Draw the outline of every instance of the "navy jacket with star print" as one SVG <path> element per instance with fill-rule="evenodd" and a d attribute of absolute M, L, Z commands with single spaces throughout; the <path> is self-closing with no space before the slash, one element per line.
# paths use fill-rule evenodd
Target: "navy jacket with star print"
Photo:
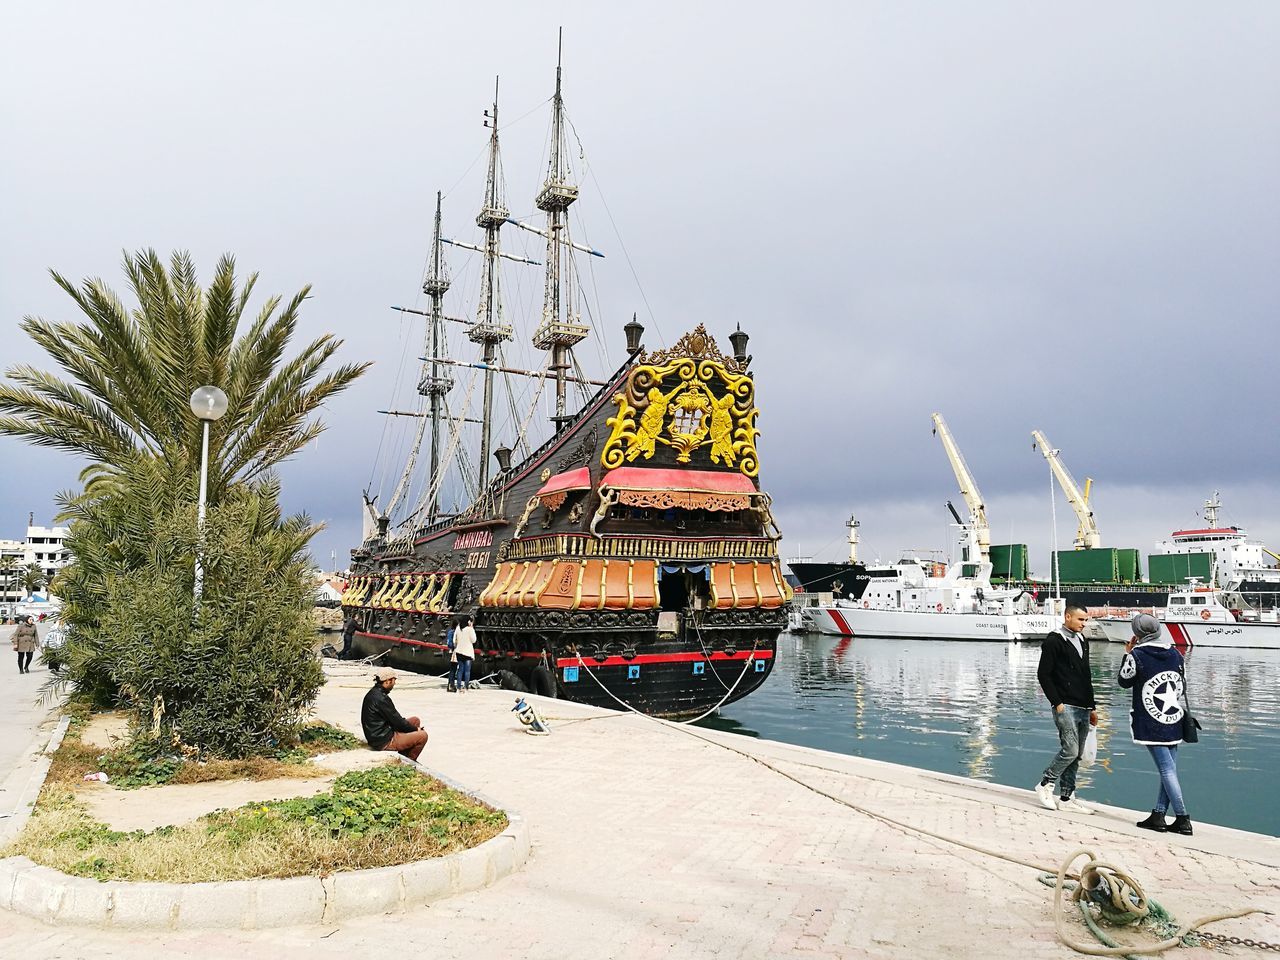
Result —
<path fill-rule="evenodd" d="M 1119 686 L 1133 690 L 1130 715 L 1132 738 L 1137 744 L 1174 746 L 1181 743 L 1181 723 L 1185 710 L 1184 656 L 1166 642 L 1165 644 L 1148 643 L 1137 646 L 1123 658 L 1118 677 Z"/>

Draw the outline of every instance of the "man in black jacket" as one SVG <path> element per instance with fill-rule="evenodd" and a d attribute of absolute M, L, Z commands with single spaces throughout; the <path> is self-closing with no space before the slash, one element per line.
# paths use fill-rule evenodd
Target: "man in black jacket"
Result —
<path fill-rule="evenodd" d="M 354 613 L 349 615 L 344 624 L 343 633 L 343 646 L 339 655 L 339 659 L 344 660 L 350 659 L 354 654 L 352 647 L 354 635 L 357 630 L 359 625 Z"/>
<path fill-rule="evenodd" d="M 362 703 L 361 720 L 363 731 L 370 748 L 377 751 L 392 750 L 416 762 L 428 739 L 428 735 L 422 728 L 418 717 L 403 718 L 395 707 L 389 695 L 396 682 L 397 674 L 393 669 L 384 667 L 374 670 L 374 685 L 366 694 Z"/>
<path fill-rule="evenodd" d="M 1048 809 L 1060 809 L 1086 814 L 1092 813 L 1094 808 L 1075 798 L 1076 774 L 1090 726 L 1097 723 L 1095 698 L 1091 677 L 1088 643 L 1082 633 L 1089 616 L 1080 605 L 1071 604 L 1066 607 L 1063 626 L 1047 636 L 1042 644 L 1038 670 L 1039 683 L 1051 705 L 1060 741 L 1060 750 L 1045 771 L 1035 790 L 1039 803 Z M 1055 804 L 1054 791 L 1055 783 L 1058 787 L 1058 799 Z"/>

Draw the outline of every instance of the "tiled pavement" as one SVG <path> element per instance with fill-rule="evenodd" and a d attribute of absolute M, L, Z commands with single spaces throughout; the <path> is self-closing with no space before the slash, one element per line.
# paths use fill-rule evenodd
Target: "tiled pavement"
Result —
<path fill-rule="evenodd" d="M 387 956 L 538 958 L 993 957 L 1075 957 L 1053 935 L 1052 893 L 1029 868 L 891 826 L 798 784 L 778 771 L 868 811 L 1052 867 L 1077 847 L 1091 847 L 1105 860 L 1130 869 L 1180 920 L 1247 904 L 1280 910 L 1280 841 L 1198 824 L 1194 839 L 1165 839 L 1135 829 L 1133 812 L 1106 807 L 1090 818 L 1042 811 L 1029 792 L 727 734 L 689 732 L 635 717 L 540 701 L 554 728 L 551 737 L 525 736 L 510 711 L 514 695 L 488 690 L 449 696 L 433 681 L 407 677 L 393 695 L 402 712 L 422 715 L 432 735 L 423 762 L 523 813 L 530 820 L 534 853 L 524 869 L 484 890 L 401 914 L 351 921 L 338 927 L 255 932 L 141 934 L 51 928 L 25 918 L 0 914 L 0 956 L 130 958 L 182 952 L 204 957 L 275 958 L 303 949 L 309 958 Z M 331 679 L 320 700 L 319 715 L 354 731 L 367 678 L 353 674 Z M 1280 942 L 1280 918 L 1258 916 L 1218 924 L 1220 931 Z M 1187 960 L 1220 955 L 1196 948 L 1176 953 Z M 719 743 L 766 761 L 766 766 Z"/>

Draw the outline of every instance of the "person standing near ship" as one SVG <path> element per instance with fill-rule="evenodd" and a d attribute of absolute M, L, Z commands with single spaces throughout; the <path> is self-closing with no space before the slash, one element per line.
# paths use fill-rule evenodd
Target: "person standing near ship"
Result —
<path fill-rule="evenodd" d="M 344 625 L 343 632 L 343 646 L 339 655 L 339 660 L 348 660 L 354 656 L 353 645 L 353 639 L 358 627 L 358 622 L 353 612 L 347 619 Z"/>
<path fill-rule="evenodd" d="M 1088 643 L 1082 632 L 1088 620 L 1087 612 L 1077 604 L 1067 604 L 1062 627 L 1046 636 L 1042 644 L 1038 669 L 1038 682 L 1051 705 L 1061 748 L 1044 772 L 1035 792 L 1041 805 L 1048 809 L 1060 809 L 1091 815 L 1093 808 L 1076 798 L 1076 775 L 1090 727 L 1097 725 L 1096 702 L 1091 676 Z M 1058 788 L 1058 797 L 1055 802 L 1055 784 Z"/>
<path fill-rule="evenodd" d="M 1160 779 L 1160 789 L 1156 805 L 1148 817 L 1135 825 L 1154 831 L 1192 835 L 1193 828 L 1185 806 L 1177 770 L 1177 749 L 1182 742 L 1185 690 L 1185 668 L 1183 655 L 1173 647 L 1171 638 L 1161 628 L 1160 622 L 1148 614 L 1138 613 L 1132 619 L 1133 636 L 1127 643 L 1118 676 L 1119 687 L 1133 690 L 1130 717 L 1132 738 L 1135 743 L 1145 746 L 1154 760 Z M 1171 805 L 1175 816 L 1172 825 L 1167 822 L 1166 813 Z"/>
<path fill-rule="evenodd" d="M 465 693 L 471 677 L 471 668 L 475 653 L 474 647 L 476 640 L 476 635 L 471 616 L 464 614 L 459 619 L 458 625 L 454 631 L 454 654 L 457 660 L 456 685 L 459 692 Z"/>

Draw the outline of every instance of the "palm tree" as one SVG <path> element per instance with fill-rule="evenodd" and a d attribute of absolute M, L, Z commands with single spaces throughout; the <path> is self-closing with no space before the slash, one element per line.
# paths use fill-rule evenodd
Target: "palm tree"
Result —
<path fill-rule="evenodd" d="M 21 582 L 26 595 L 26 599 L 30 600 L 35 591 L 45 584 L 46 578 L 42 569 L 38 564 L 32 563 L 20 569 Z"/>
<path fill-rule="evenodd" d="M 321 376 L 322 368 L 343 342 L 327 334 L 310 342 L 293 359 L 284 357 L 310 286 L 296 293 L 278 314 L 281 297 L 268 298 L 241 336 L 237 336 L 258 277 L 255 272 L 239 284 L 231 255 L 220 257 L 207 290 L 201 288 L 189 253 L 174 252 L 167 267 L 152 249 L 124 255 L 123 267 L 138 306 L 129 308 L 101 279 L 87 279 L 78 287 L 54 271 L 53 280 L 70 296 L 85 317 L 77 322 L 25 317 L 21 327 L 61 366 L 68 379 L 22 364 L 7 371 L 14 383 L 0 383 L 0 432 L 73 453 L 90 460 L 90 483 L 120 475 L 142 458 L 160 461 L 171 476 L 187 478 L 192 491 L 201 448 L 201 425 L 189 409 L 189 396 L 198 385 L 218 385 L 228 396 L 228 412 L 210 428 L 209 495 L 214 501 L 229 482 L 257 480 L 313 440 L 325 427 L 312 415 L 368 368 L 368 364 L 347 364 Z"/>
<path fill-rule="evenodd" d="M 11 556 L 7 557 L 0 557 L 0 601 L 7 601 L 11 582 L 15 571 L 18 569 L 18 560 Z"/>

